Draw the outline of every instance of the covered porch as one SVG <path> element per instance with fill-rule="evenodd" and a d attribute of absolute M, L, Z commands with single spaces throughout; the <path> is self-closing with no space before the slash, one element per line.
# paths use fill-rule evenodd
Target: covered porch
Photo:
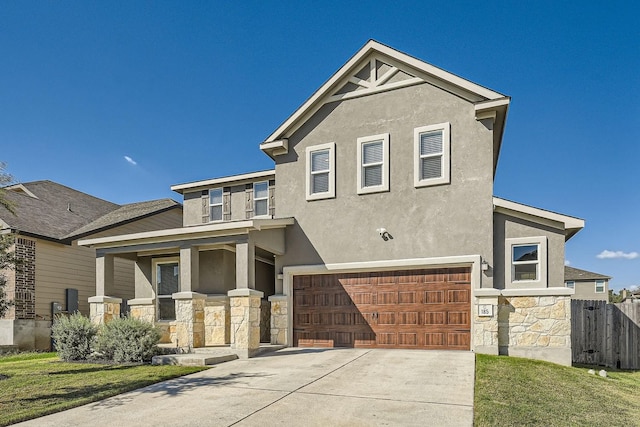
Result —
<path fill-rule="evenodd" d="M 229 345 L 241 357 L 250 357 L 258 351 L 261 341 L 279 345 L 277 335 L 270 334 L 271 310 L 267 297 L 282 294 L 281 281 L 276 280 L 274 257 L 285 253 L 285 227 L 294 223 L 292 218 L 279 219 L 258 219 L 211 224 L 84 240 L 79 244 L 96 248 L 96 296 L 89 298 L 91 319 L 95 323 L 104 323 L 120 315 L 121 306 L 127 307 L 131 316 L 156 324 L 163 332 L 162 341 L 186 351 L 201 347 Z M 114 258 L 125 258 L 133 261 L 135 270 L 135 298 L 125 301 L 115 291 L 119 279 L 114 273 Z"/>

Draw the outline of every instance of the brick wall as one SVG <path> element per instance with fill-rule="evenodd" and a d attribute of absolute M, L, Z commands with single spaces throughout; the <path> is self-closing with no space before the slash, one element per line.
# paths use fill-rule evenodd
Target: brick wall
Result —
<path fill-rule="evenodd" d="M 19 265 L 16 267 L 15 276 L 15 282 L 14 307 L 16 319 L 35 319 L 35 269 L 36 243 L 35 241 L 17 237 L 15 245 L 15 251 L 16 257 L 19 261 Z"/>

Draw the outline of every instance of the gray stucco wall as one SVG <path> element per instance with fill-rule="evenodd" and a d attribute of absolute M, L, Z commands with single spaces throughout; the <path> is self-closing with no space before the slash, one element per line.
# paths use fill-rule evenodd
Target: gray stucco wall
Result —
<path fill-rule="evenodd" d="M 511 265 L 505 265 L 505 239 L 513 238 L 547 236 L 547 287 L 564 287 L 564 261 L 565 239 L 564 232 L 552 227 L 538 224 L 519 218 L 500 213 L 494 213 L 494 243 L 495 249 L 493 270 L 495 287 L 500 289 L 509 288 L 509 284 L 505 284 L 505 278 L 507 274 L 507 269 L 511 269 Z"/>
<path fill-rule="evenodd" d="M 604 293 L 595 293 L 595 280 L 586 280 L 584 281 L 575 281 L 575 293 L 572 297 L 572 299 L 593 300 L 597 300 L 608 301 L 608 281 L 604 279 L 605 286 Z"/>
<path fill-rule="evenodd" d="M 427 83 L 326 105 L 289 138 L 289 154 L 276 157 L 277 192 L 276 192 L 277 217 L 296 217 L 297 223 L 286 230 L 287 251 L 285 255 L 277 258 L 277 269 L 289 265 L 314 264 L 479 254 L 492 264 L 492 203 L 493 175 L 492 131 L 475 119 L 474 105 Z M 451 184 L 414 188 L 414 128 L 450 121 L 451 137 Z M 357 195 L 357 138 L 382 133 L 390 133 L 390 192 Z M 305 147 L 331 142 L 336 143 L 336 199 L 307 201 L 305 195 Z M 386 228 L 393 238 L 385 242 L 375 230 L 381 227 Z M 491 286 L 491 277 L 483 277 L 483 286 Z"/>
<path fill-rule="evenodd" d="M 224 250 L 200 251 L 200 285 L 193 291 L 208 294 L 226 294 L 229 290 L 234 289 L 235 285 L 236 264 L 235 263 L 235 253 Z"/>

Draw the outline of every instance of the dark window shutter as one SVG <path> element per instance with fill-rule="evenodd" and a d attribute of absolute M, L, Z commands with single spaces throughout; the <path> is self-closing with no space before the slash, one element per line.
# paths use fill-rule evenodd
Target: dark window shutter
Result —
<path fill-rule="evenodd" d="M 247 187 L 245 191 L 246 196 L 245 198 L 246 202 L 245 205 L 246 219 L 251 219 L 253 216 L 253 187 L 249 188 L 248 184 Z"/>
<path fill-rule="evenodd" d="M 269 186 L 269 214 L 273 219 L 275 216 L 275 184 L 270 181 Z"/>
<path fill-rule="evenodd" d="M 231 219 L 231 195 L 229 189 L 225 187 L 223 194 L 223 220 L 226 221 L 230 221 Z"/>
<path fill-rule="evenodd" d="M 202 223 L 207 223 L 210 221 L 209 214 L 209 197 L 208 192 L 203 191 L 202 194 L 201 198 L 202 206 Z"/>

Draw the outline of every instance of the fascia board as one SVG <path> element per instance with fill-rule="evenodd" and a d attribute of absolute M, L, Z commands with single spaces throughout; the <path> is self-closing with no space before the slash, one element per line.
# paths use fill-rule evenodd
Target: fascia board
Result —
<path fill-rule="evenodd" d="M 169 188 L 173 191 L 183 194 L 187 190 L 194 190 L 205 187 L 224 184 L 235 184 L 252 181 L 261 178 L 275 178 L 275 170 L 271 170 L 254 172 L 205 180 L 188 183 L 174 185 Z"/>

